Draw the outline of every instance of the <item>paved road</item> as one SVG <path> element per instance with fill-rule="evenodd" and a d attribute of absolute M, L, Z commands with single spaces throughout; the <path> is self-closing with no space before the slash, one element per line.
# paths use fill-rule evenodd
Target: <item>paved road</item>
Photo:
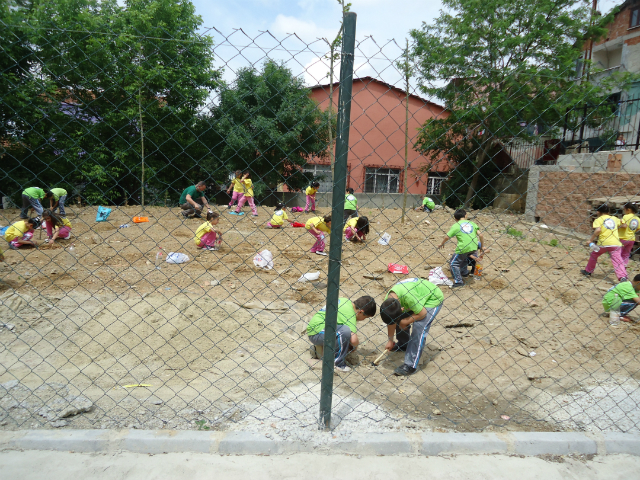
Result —
<path fill-rule="evenodd" d="M 173 479 L 180 480 L 222 479 L 237 480 L 271 479 L 384 480 L 406 479 L 449 480 L 519 480 L 540 479 L 545 480 L 640 479 L 640 456 L 612 455 L 595 457 L 591 460 L 579 457 L 558 457 L 547 459 L 498 455 L 462 455 L 446 457 L 362 456 L 303 454 L 284 456 L 226 456 L 192 453 L 151 455 L 130 453 L 90 454 L 44 451 L 1 451 L 0 456 L 0 478 L 27 480 L 43 479 L 50 480 L 114 480 L 118 479 L 135 480 Z"/>

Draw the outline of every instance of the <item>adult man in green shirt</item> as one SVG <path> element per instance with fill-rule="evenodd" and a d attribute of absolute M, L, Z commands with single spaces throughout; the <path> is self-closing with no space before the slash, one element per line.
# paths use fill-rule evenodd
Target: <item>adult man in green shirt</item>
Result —
<path fill-rule="evenodd" d="M 20 216 L 21 219 L 28 219 L 29 208 L 33 208 L 35 211 L 37 216 L 40 217 L 43 211 L 43 208 L 39 200 L 45 198 L 45 192 L 43 189 L 36 187 L 31 187 L 26 189 L 22 193 L 22 206 Z"/>
<path fill-rule="evenodd" d="M 455 282 L 452 288 L 465 286 L 461 277 L 469 277 L 469 268 L 467 267 L 471 266 L 471 273 L 475 268 L 475 260 L 469 258 L 470 255 L 476 256 L 476 251 L 484 245 L 483 237 L 478 231 L 478 226 L 474 223 L 466 220 L 467 213 L 464 209 L 455 210 L 454 217 L 457 222 L 450 229 L 438 248 L 442 249 L 447 241 L 451 238 L 455 236 L 457 240 L 457 245 L 454 256 L 451 260 L 450 266 Z"/>
<path fill-rule="evenodd" d="M 346 298 L 339 298 L 337 319 L 335 359 L 335 370 L 339 372 L 347 372 L 351 370 L 345 363 L 345 359 L 348 353 L 356 349 L 359 344 L 359 340 L 357 336 L 357 331 L 356 322 L 374 316 L 376 312 L 376 304 L 374 299 L 369 296 L 363 296 L 353 302 Z M 324 336 L 326 312 L 326 306 L 313 316 L 308 325 L 307 329 L 307 333 L 312 344 L 318 346 L 324 346 Z"/>
<path fill-rule="evenodd" d="M 195 218 L 201 218 L 200 212 L 205 205 L 209 209 L 209 205 L 204 193 L 207 187 L 205 181 L 200 181 L 195 185 L 188 187 L 182 192 L 179 203 L 182 210 L 183 210 L 182 215 L 186 218 L 192 215 Z"/>
<path fill-rule="evenodd" d="M 357 212 L 357 199 L 354 194 L 354 188 L 347 188 L 346 193 L 344 205 L 344 222 L 346 222 L 351 216 L 355 216 Z"/>
<path fill-rule="evenodd" d="M 60 188 L 53 188 L 45 194 L 45 198 L 48 198 L 50 202 L 50 210 L 54 213 L 59 208 L 61 216 L 67 216 L 64 208 L 67 196 L 67 190 Z"/>
<path fill-rule="evenodd" d="M 637 292 L 640 291 L 640 273 L 634 277 L 632 281 L 624 281 L 613 287 L 605 294 L 602 301 L 603 307 L 605 312 L 609 312 L 610 308 L 619 306 L 621 315 L 620 321 L 631 322 L 631 319 L 626 315 L 630 312 L 640 303 L 640 297 Z M 616 295 L 618 296 L 616 302 Z"/>
<path fill-rule="evenodd" d="M 390 351 L 405 351 L 404 364 L 397 368 L 393 373 L 398 376 L 407 376 L 416 372 L 422 352 L 426 343 L 426 337 L 434 320 L 442 305 L 444 296 L 439 287 L 427 280 L 416 278 L 411 278 L 399 282 L 390 289 L 380 308 L 380 315 L 388 330 L 388 341 L 385 348 Z M 395 333 L 397 344 L 393 339 Z"/>

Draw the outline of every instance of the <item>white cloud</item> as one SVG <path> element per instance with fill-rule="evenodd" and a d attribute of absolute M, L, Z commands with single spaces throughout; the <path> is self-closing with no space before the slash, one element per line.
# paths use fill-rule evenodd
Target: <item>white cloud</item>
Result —
<path fill-rule="evenodd" d="M 301 38 L 308 40 L 313 40 L 319 38 L 325 38 L 331 41 L 335 36 L 337 34 L 338 28 L 334 30 L 327 28 L 318 27 L 313 21 L 307 21 L 294 17 L 278 14 L 271 26 L 269 30 L 276 35 L 283 35 L 295 33 Z"/>

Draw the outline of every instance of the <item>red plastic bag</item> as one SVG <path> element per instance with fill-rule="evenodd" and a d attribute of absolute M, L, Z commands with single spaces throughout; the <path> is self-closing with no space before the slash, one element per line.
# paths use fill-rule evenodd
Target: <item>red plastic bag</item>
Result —
<path fill-rule="evenodd" d="M 406 274 L 406 276 L 409 272 L 409 268 L 405 265 L 395 264 L 391 263 L 393 264 L 388 264 L 388 271 L 391 273 L 395 273 Z"/>
<path fill-rule="evenodd" d="M 291 225 L 294 227 L 298 228 L 305 227 L 305 224 L 303 223 L 297 222 L 293 222 Z"/>

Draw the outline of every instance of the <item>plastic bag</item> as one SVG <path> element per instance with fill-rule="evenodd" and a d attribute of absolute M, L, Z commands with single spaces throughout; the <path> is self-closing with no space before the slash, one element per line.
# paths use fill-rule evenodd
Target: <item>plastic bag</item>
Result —
<path fill-rule="evenodd" d="M 320 274 L 319 270 L 318 272 L 310 272 L 305 274 L 300 277 L 297 281 L 303 283 L 309 281 L 314 281 L 319 279 Z"/>
<path fill-rule="evenodd" d="M 297 228 L 304 228 L 305 226 L 305 224 L 300 222 L 293 222 L 292 225 L 292 227 Z"/>
<path fill-rule="evenodd" d="M 254 256 L 253 262 L 256 267 L 263 268 L 269 270 L 274 267 L 273 257 L 272 253 L 268 250 L 264 250 Z"/>
<path fill-rule="evenodd" d="M 166 261 L 166 263 L 174 264 L 178 264 L 185 263 L 189 261 L 189 256 L 183 253 L 174 252 L 170 252 L 167 256 Z"/>
<path fill-rule="evenodd" d="M 383 237 L 378 240 L 378 242 L 379 244 L 385 246 L 389 245 L 390 239 L 391 239 L 391 235 L 386 232 L 381 236 Z"/>
<path fill-rule="evenodd" d="M 391 273 L 395 273 L 408 274 L 409 270 L 408 266 L 404 265 L 396 264 L 388 264 L 388 271 Z"/>
<path fill-rule="evenodd" d="M 428 280 L 432 283 L 436 285 L 441 285 L 452 286 L 453 282 L 445 275 L 441 267 L 437 267 L 429 271 L 429 278 Z"/>
<path fill-rule="evenodd" d="M 5 226 L 7 227 L 0 227 L 0 236 L 4 236 L 5 233 L 9 227 L 10 226 Z"/>
<path fill-rule="evenodd" d="M 98 209 L 96 217 L 96 222 L 102 222 L 107 221 L 108 218 L 112 210 L 109 208 L 101 206 L 98 206 Z"/>
<path fill-rule="evenodd" d="M 136 216 L 137 217 L 133 217 L 132 221 L 135 223 L 140 223 L 149 222 L 149 218 L 148 217 L 144 217 Z"/>

